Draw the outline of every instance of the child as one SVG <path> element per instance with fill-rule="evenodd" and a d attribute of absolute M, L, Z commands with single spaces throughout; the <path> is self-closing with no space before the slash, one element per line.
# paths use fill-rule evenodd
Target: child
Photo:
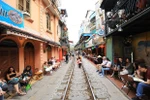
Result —
<path fill-rule="evenodd" d="M 82 63 L 81 58 L 82 57 L 78 57 L 77 60 L 78 67 L 81 68 Z"/>

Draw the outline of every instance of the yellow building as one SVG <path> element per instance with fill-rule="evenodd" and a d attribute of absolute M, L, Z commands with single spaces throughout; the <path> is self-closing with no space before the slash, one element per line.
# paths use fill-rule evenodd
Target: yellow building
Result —
<path fill-rule="evenodd" d="M 62 50 L 60 46 L 59 41 L 60 32 L 58 31 L 60 14 L 58 7 L 59 3 L 58 0 L 4 0 L 0 1 L 0 64 L 0 68 L 4 74 L 9 67 L 12 66 L 20 73 L 22 72 L 24 68 L 28 65 L 32 65 L 31 66 L 34 73 L 36 68 L 41 69 L 42 69 L 42 66 L 43 62 L 47 61 L 50 57 L 54 57 L 59 60 L 60 55 L 59 55 Z"/>

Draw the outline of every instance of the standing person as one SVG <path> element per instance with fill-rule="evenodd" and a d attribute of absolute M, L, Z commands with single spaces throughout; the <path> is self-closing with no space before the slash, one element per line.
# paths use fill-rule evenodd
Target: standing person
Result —
<path fill-rule="evenodd" d="M 139 83 L 136 90 L 136 97 L 132 98 L 132 100 L 145 100 L 141 98 L 145 95 L 144 92 L 145 89 L 149 89 L 150 91 L 150 68 L 148 68 L 145 64 L 141 63 L 142 64 L 139 64 L 138 68 L 140 72 L 143 72 L 144 73 L 143 77 L 144 75 L 144 81 Z"/>
<path fill-rule="evenodd" d="M 68 54 L 67 52 L 65 56 L 66 58 L 66 63 L 68 63 Z"/>
<path fill-rule="evenodd" d="M 81 57 L 78 57 L 77 60 L 78 67 L 81 68 L 82 64 Z"/>

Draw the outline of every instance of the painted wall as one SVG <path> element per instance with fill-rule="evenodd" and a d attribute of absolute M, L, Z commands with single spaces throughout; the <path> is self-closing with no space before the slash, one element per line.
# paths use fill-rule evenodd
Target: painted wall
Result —
<path fill-rule="evenodd" d="M 122 39 L 123 41 L 123 37 L 118 36 L 114 36 L 113 38 L 113 42 L 114 46 L 113 44 L 114 52 L 113 56 L 114 54 L 114 59 L 118 57 L 123 57 L 123 45 L 124 47 L 123 43 Z"/>
<path fill-rule="evenodd" d="M 109 61 L 113 61 L 113 41 L 112 37 L 108 37 L 106 40 L 106 57 L 107 57 L 111 60 Z"/>
<path fill-rule="evenodd" d="M 133 46 L 134 52 L 133 56 L 134 54 L 134 61 L 136 59 L 140 59 L 141 58 L 145 60 L 148 66 L 149 64 L 150 66 L 150 32 L 145 32 L 147 33 L 142 33 L 135 36 L 133 36 L 133 40 L 132 44 Z"/>
<path fill-rule="evenodd" d="M 59 19 L 54 16 L 47 8 L 46 11 L 44 11 L 42 10 L 46 7 L 43 3 L 42 0 L 29 0 L 31 1 L 30 12 L 31 17 L 27 19 L 25 17 L 24 26 L 34 31 L 31 31 L 33 35 L 34 34 L 40 33 L 37 35 L 41 35 L 42 37 L 50 39 L 50 40 L 58 42 L 59 40 L 59 35 L 57 35 L 57 29 L 58 21 Z M 43 61 L 47 61 L 47 53 L 43 53 L 43 45 L 42 45 L 44 42 L 43 43 L 35 40 L 28 40 L 30 39 L 24 40 L 18 40 L 18 37 L 15 37 L 15 39 L 18 43 L 22 45 L 27 41 L 31 41 L 33 44 L 35 48 L 35 67 L 41 69 L 42 65 L 45 62 Z M 19 66 L 21 66 L 19 71 L 22 72 L 24 68 L 24 49 L 25 48 L 21 47 L 19 49 Z M 51 17 L 51 31 L 49 32 L 47 31 L 46 24 L 46 14 L 49 13 Z M 13 7 L 17 9 L 18 7 L 17 2 L 19 1 L 17 0 L 2 0 Z M 52 49 L 52 56 L 59 57 L 59 51 L 57 49 L 53 49 L 53 46 Z M 29 19 L 31 20 L 29 21 L 28 19 Z M 34 32 L 35 30 L 36 32 L 36 33 Z M 35 10 L 36 8 L 36 12 Z"/>

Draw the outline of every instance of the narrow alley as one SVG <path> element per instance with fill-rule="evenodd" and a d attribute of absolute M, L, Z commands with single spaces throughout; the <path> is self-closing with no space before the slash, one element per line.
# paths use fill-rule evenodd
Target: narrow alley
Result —
<path fill-rule="evenodd" d="M 12 98 L 12 99 L 23 100 L 56 100 L 56 94 L 57 90 L 58 90 L 67 71 L 72 64 L 75 63 L 75 68 L 77 72 L 75 73 L 78 73 L 78 70 L 82 70 L 79 68 L 78 67 L 76 62 L 72 62 L 73 58 L 72 61 L 71 59 L 67 65 L 64 61 L 61 66 L 57 71 L 52 73 L 52 75 L 48 76 L 44 76 L 41 80 L 32 85 L 32 89 L 28 90 L 26 95 L 22 96 L 17 96 L 17 95 Z M 100 88 L 96 93 L 97 97 L 102 99 L 96 99 L 99 100 L 118 100 L 119 97 L 119 100 L 129 100 L 129 97 L 121 92 L 110 80 L 105 77 L 100 77 L 96 72 L 95 66 L 89 61 L 87 59 L 83 58 L 82 61 L 83 61 L 83 65 L 89 76 L 91 80 L 92 81 L 96 81 L 97 84 L 92 85 L 96 88 L 100 87 Z M 80 75 L 79 77 L 76 77 L 77 79 L 76 78 L 77 82 L 79 78 L 80 81 Z M 58 99 L 57 97 L 57 100 L 61 100 L 62 99 Z M 74 99 L 72 98 L 72 100 L 76 100 Z M 81 100 L 83 100 L 82 98 Z"/>

